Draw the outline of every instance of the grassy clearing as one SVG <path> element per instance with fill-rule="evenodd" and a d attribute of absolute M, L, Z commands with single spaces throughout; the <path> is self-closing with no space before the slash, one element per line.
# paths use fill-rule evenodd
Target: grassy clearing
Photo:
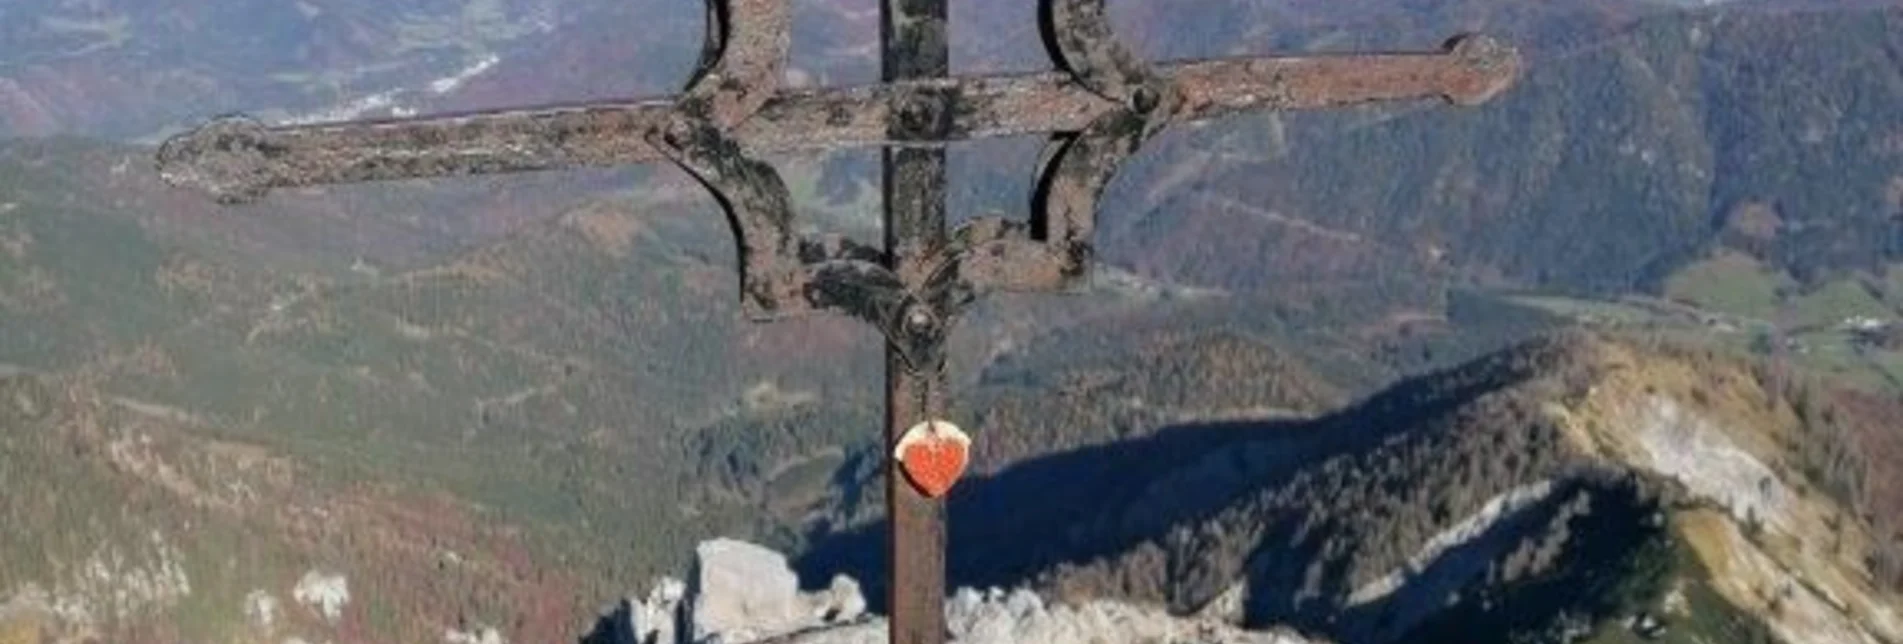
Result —
<path fill-rule="evenodd" d="M 1865 317 L 1881 319 L 1893 316 L 1894 311 L 1867 288 L 1862 280 L 1853 277 L 1832 281 L 1816 289 L 1789 299 L 1781 304 L 1780 308 L 1785 317 L 1785 323 L 1793 328 L 1818 327 L 1833 327 L 1852 317 Z"/>
<path fill-rule="evenodd" d="M 1875 275 L 1850 274 L 1801 292 L 1787 275 L 1771 272 L 1754 260 L 1738 254 L 1723 254 L 1685 268 L 1668 280 L 1664 297 L 1692 308 L 1684 309 L 1662 304 L 1652 308 L 1637 302 L 1597 300 L 1533 294 L 1514 297 L 1514 301 L 1591 325 L 1644 330 L 1684 340 L 1767 355 L 1786 342 L 1780 353 L 1798 365 L 1857 387 L 1880 392 L 1903 392 L 1903 354 L 1864 344 L 1844 325 L 1847 320 L 1861 318 L 1897 322 L 1903 301 L 1903 265 L 1892 265 Z"/>
<path fill-rule="evenodd" d="M 1634 305 L 1612 301 L 1579 299 L 1556 296 L 1526 295 L 1509 298 L 1514 302 L 1533 307 L 1558 315 L 1584 322 L 1615 325 L 1640 325 L 1656 322 L 1659 317 L 1657 312 Z"/>
<path fill-rule="evenodd" d="M 1781 273 L 1774 273 L 1748 256 L 1727 253 L 1687 266 L 1667 280 L 1663 294 L 1669 299 L 1694 305 L 1711 311 L 1755 319 L 1773 319 L 1781 308 L 1783 291 L 1796 285 L 1789 277 Z"/>

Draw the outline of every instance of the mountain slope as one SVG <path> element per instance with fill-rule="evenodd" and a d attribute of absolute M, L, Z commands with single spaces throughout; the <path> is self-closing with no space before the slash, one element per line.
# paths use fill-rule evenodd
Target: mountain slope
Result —
<path fill-rule="evenodd" d="M 503 627 L 525 639 L 550 641 L 567 633 L 580 606 L 572 578 L 532 558 L 518 529 L 439 493 L 394 487 L 376 473 L 359 472 L 345 485 L 280 452 L 239 439 L 223 438 L 186 411 L 104 393 L 90 380 L 15 373 L 0 375 L 0 486 L 11 491 L 57 491 L 0 495 L 0 525 L 33 527 L 0 533 L 0 641 L 272 642 L 298 637 L 313 641 L 433 641 L 449 630 Z"/>
<path fill-rule="evenodd" d="M 1788 642 L 1887 642 L 1903 637 L 1903 594 L 1867 572 L 1872 561 L 1895 556 L 1891 524 L 1872 525 L 1879 503 L 1864 486 L 1890 455 L 1865 452 L 1847 413 L 1798 382 L 1778 383 L 1775 371 L 1714 353 L 1572 335 L 1524 347 L 1400 386 L 1308 427 L 1291 427 L 1214 449 L 1197 464 L 1148 483 L 1148 500 L 1109 509 L 1096 525 L 1140 525 L 1212 468 L 1242 468 L 1235 476 L 1256 481 L 1220 510 L 1190 519 L 1116 554 L 1055 567 L 1041 576 L 1046 587 L 1062 594 L 1117 597 L 1165 603 L 1177 611 L 1218 613 L 1252 624 L 1290 624 L 1348 641 L 1515 641 L 1573 623 L 1611 638 L 1620 621 L 1644 613 L 1686 633 L 1735 641 L 1753 632 Z"/>
<path fill-rule="evenodd" d="M 1537 288 L 1610 293 L 1649 289 L 1719 240 L 1725 215 L 1741 203 L 1772 204 L 1781 218 L 1762 246 L 1767 260 L 1806 275 L 1871 264 L 1899 254 L 1893 170 L 1903 127 L 1903 63 L 1903 9 L 1889 8 L 1797 13 L 1764 13 L 1711 9 L 1646 17 L 1605 38 L 1540 52 L 1519 84 L 1489 104 L 1471 110 L 1415 107 L 1241 117 L 1179 136 L 1180 146 L 1136 164 L 1120 181 L 1136 208 L 1107 211 L 1101 230 L 1106 255 L 1125 257 L 1141 272 L 1204 286 L 1240 289 L 1276 281 L 1437 271 Z"/>

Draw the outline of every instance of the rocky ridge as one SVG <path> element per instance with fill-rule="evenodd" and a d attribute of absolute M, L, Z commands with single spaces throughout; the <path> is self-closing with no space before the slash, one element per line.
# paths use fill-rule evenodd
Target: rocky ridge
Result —
<path fill-rule="evenodd" d="M 1581 332 L 1548 338 L 1442 373 L 1404 383 L 1337 416 L 1224 451 L 1186 472 L 1228 468 L 1257 483 L 1210 517 L 1171 522 L 1167 533 L 1113 555 L 1051 569 L 1032 585 L 1058 597 L 1110 597 L 1248 625 L 1286 624 L 1348 642 L 1576 640 L 1599 629 L 1668 630 L 1708 641 L 1774 641 L 1795 644 L 1884 643 L 1903 637 L 1903 598 L 1872 567 L 1891 555 L 1883 539 L 1892 532 L 1872 507 L 1882 453 L 1862 453 L 1873 431 L 1828 401 L 1831 394 L 1766 364 L 1711 350 Z M 1156 490 L 1088 525 L 1132 525 L 1198 488 L 1180 481 L 1210 480 L 1186 473 L 1152 483 Z M 1290 471 L 1273 458 L 1292 452 L 1310 455 L 1307 466 Z M 1359 442 L 1326 444 L 1335 434 L 1365 437 Z M 1662 627 L 1625 627 L 1649 620 L 1663 620 Z"/>
<path fill-rule="evenodd" d="M 600 622 L 584 644 L 870 644 L 886 641 L 886 619 L 869 613 L 857 582 L 846 575 L 835 576 L 827 589 L 803 593 L 784 555 L 760 545 L 729 539 L 716 539 L 700 543 L 688 581 L 665 577 L 655 582 L 646 598 L 627 598 Z M 1051 644 L 1116 642 L 1134 644 L 1324 644 L 1283 630 L 1249 631 L 1204 619 L 1172 617 L 1162 610 L 1109 601 L 1088 601 L 1071 605 L 1051 604 L 1029 589 L 960 589 L 946 601 L 945 612 L 952 643 L 973 644 L 1040 642 Z"/>

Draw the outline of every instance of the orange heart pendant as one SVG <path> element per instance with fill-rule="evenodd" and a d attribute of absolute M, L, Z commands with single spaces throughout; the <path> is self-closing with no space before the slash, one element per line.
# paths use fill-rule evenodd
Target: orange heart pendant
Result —
<path fill-rule="evenodd" d="M 928 421 L 914 426 L 903 434 L 895 447 L 894 457 L 910 482 L 920 493 L 929 498 L 939 498 L 948 492 L 967 467 L 970 438 L 957 427 L 944 421 Z"/>

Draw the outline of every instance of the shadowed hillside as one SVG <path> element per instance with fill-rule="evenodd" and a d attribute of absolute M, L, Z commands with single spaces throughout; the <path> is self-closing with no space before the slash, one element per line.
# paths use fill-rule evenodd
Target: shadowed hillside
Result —
<path fill-rule="evenodd" d="M 1888 503 L 1867 483 L 1894 452 L 1863 452 L 1864 434 L 1841 405 L 1819 402 L 1830 393 L 1800 378 L 1778 382 L 1767 367 L 1708 350 L 1574 334 L 1526 345 L 1451 370 L 1413 379 L 1335 414 L 1309 421 L 1253 422 L 1170 429 L 1146 438 L 1030 459 L 969 484 L 950 504 L 952 585 L 1008 586 L 1034 580 L 1060 597 L 1129 599 L 1260 626 L 1286 624 L 1344 641 L 1533 641 L 1571 627 L 1614 632 L 1623 620 L 1643 613 L 1681 628 L 1680 637 L 1803 642 L 1884 641 L 1895 636 L 1902 604 L 1891 580 L 1867 572 L 1897 555 L 1891 523 L 1871 513 Z M 877 579 L 880 524 L 818 544 L 801 562 L 812 580 L 842 569 L 860 579 Z M 1766 611 L 1762 591 L 1780 595 L 1787 609 Z"/>

